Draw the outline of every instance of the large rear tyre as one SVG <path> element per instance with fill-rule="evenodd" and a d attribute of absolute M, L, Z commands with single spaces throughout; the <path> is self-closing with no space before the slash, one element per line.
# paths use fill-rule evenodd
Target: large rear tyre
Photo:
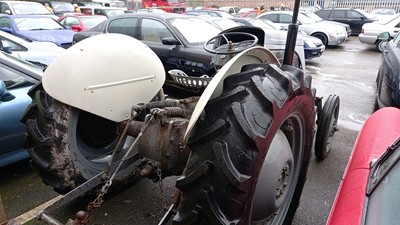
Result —
<path fill-rule="evenodd" d="M 27 126 L 28 136 L 26 143 L 33 162 L 37 166 L 41 179 L 48 185 L 52 186 L 54 190 L 62 194 L 66 193 L 103 171 L 115 147 L 119 137 L 117 123 L 113 122 L 62 103 L 50 97 L 43 89 L 40 84 L 29 92 L 34 101 L 29 107 L 23 119 Z M 137 161 L 137 151 L 131 156 L 131 162 L 127 163 L 119 173 L 113 184 L 123 184 L 131 181 L 138 176 L 138 172 L 136 166 L 132 161 Z M 114 162 L 119 162 L 125 152 L 127 146 L 125 145 L 122 151 L 116 155 Z M 126 139 L 125 144 L 129 143 Z"/>
<path fill-rule="evenodd" d="M 315 123 L 314 99 L 311 92 L 311 76 L 304 75 L 302 71 L 290 66 L 283 66 L 284 73 L 280 68 L 268 65 L 266 70 L 250 70 L 228 77 L 224 83 L 224 91 L 221 96 L 208 103 L 205 109 L 205 119 L 199 123 L 199 127 L 196 133 L 189 141 L 189 145 L 192 151 L 184 175 L 176 181 L 176 186 L 183 192 L 178 212 L 172 222 L 176 224 L 290 224 L 294 217 L 305 181 L 313 143 L 313 131 Z"/>
<path fill-rule="evenodd" d="M 332 147 L 333 142 L 334 138 L 334 134 L 337 130 L 337 125 L 339 113 L 339 109 L 340 101 L 339 96 L 334 95 L 330 95 L 327 99 L 324 104 L 323 109 L 318 120 L 318 127 L 316 135 L 315 148 L 315 153 L 317 160 L 324 160 L 328 155 Z"/>

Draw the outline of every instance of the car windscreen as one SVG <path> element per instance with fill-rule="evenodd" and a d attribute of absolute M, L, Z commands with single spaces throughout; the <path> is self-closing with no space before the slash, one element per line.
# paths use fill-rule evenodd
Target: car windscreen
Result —
<path fill-rule="evenodd" d="M 299 14 L 298 16 L 298 20 L 303 24 L 312 24 L 316 23 L 315 21 L 308 17 L 302 14 Z"/>
<path fill-rule="evenodd" d="M 108 19 L 104 16 L 83 16 L 85 17 L 80 17 L 81 20 L 87 29 L 90 29 L 102 22 Z"/>
<path fill-rule="evenodd" d="M 69 2 L 51 2 L 51 5 L 54 11 L 57 12 L 75 12 L 74 6 Z"/>
<path fill-rule="evenodd" d="M 208 22 L 199 18 L 185 18 L 182 17 L 178 18 L 172 18 L 167 20 L 174 28 L 180 32 L 187 41 L 191 44 L 200 44 L 205 42 L 218 34 L 221 30 L 215 26 Z"/>
<path fill-rule="evenodd" d="M 400 22 L 399 21 L 400 14 L 395 14 L 397 15 L 394 15 L 385 19 L 383 19 L 379 21 L 378 22 L 378 23 L 383 25 L 387 25 L 393 22 L 394 24 L 395 22 L 394 26 L 398 26 L 396 25 Z"/>
<path fill-rule="evenodd" d="M 51 12 L 48 11 L 45 6 L 39 3 L 33 2 L 32 3 L 28 2 L 10 2 L 9 4 L 13 9 L 15 13 L 15 14 L 28 15 L 26 14 L 37 15 L 51 15 Z"/>
<path fill-rule="evenodd" d="M 305 14 L 306 16 L 313 20 L 317 22 L 323 21 L 323 19 L 314 13 L 309 13 Z"/>
<path fill-rule="evenodd" d="M 54 30 L 65 29 L 65 28 L 53 19 L 50 17 L 17 17 L 19 18 L 14 18 L 15 23 L 18 29 L 18 30 L 22 31 L 35 30 Z"/>
<path fill-rule="evenodd" d="M 107 15 L 107 17 L 111 17 L 120 15 L 124 15 L 125 13 L 123 9 L 104 9 L 104 10 Z"/>

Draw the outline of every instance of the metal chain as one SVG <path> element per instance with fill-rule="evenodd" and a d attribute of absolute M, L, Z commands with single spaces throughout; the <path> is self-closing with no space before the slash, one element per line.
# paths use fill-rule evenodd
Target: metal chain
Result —
<path fill-rule="evenodd" d="M 168 209 L 168 208 L 165 202 L 164 193 L 163 182 L 162 177 L 162 173 L 161 169 L 157 166 L 157 173 L 159 180 L 159 184 L 161 196 L 162 202 L 162 206 L 164 210 Z"/>
<path fill-rule="evenodd" d="M 88 224 L 88 223 L 90 219 L 93 214 L 93 210 L 100 207 L 104 201 L 103 199 L 108 190 L 112 184 L 114 178 L 124 162 L 129 156 L 132 151 L 137 144 L 139 139 L 142 137 L 143 133 L 146 129 L 150 123 L 150 122 L 154 120 L 154 116 L 152 114 L 152 116 L 147 122 L 137 137 L 123 157 L 115 170 L 112 175 L 102 188 L 96 199 L 92 202 L 88 204 L 84 219 L 79 222 L 83 225 Z M 105 169 L 104 174 L 107 178 L 110 167 L 112 159 L 113 160 L 115 153 L 120 149 L 116 148 L 115 148 L 109 163 L 108 164 Z M 126 126 L 124 130 L 123 135 L 126 135 L 126 132 L 127 128 L 132 120 L 133 116 L 132 116 Z M 116 145 L 118 146 L 120 142 Z"/>

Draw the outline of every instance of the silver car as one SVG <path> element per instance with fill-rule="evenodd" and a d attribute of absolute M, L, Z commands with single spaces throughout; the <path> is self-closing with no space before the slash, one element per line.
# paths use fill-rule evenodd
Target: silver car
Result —
<path fill-rule="evenodd" d="M 396 34 L 400 29 L 399 25 L 400 23 L 400 14 L 397 14 L 385 20 L 376 21 L 371 23 L 367 23 L 362 26 L 362 30 L 360 34 L 358 35 L 359 39 L 360 42 L 368 44 L 375 45 L 377 50 L 381 52 L 382 52 L 384 43 L 384 41 L 380 40 L 377 39 L 377 36 L 381 33 L 385 32 L 389 32 L 391 37 L 394 37 Z"/>
<path fill-rule="evenodd" d="M 299 30 L 304 32 L 309 35 L 320 39 L 325 46 L 339 45 L 347 41 L 348 36 L 346 31 L 344 27 L 342 26 L 329 23 L 319 22 L 318 23 L 303 14 L 299 14 L 298 17 Z M 283 28 L 287 28 L 292 21 L 292 17 L 293 13 L 292 11 L 271 11 L 260 14 L 257 18 L 266 19 L 278 24 Z"/>
<path fill-rule="evenodd" d="M 0 50 L 4 52 L 8 53 L 17 58 L 28 61 L 45 66 L 49 65 L 53 60 L 65 51 L 65 49 L 51 42 L 40 42 L 34 41 L 30 42 L 10 34 L 6 32 L 0 31 Z"/>

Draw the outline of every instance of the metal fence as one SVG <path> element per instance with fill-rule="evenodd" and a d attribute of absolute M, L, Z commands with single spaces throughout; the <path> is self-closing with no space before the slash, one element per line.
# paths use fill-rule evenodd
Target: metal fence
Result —
<path fill-rule="evenodd" d="M 355 8 L 362 9 L 368 12 L 375 8 L 380 7 L 388 7 L 395 8 L 400 13 L 400 0 L 301 0 L 301 6 L 314 6 L 318 4 L 321 7 L 338 7 Z M 271 6 L 278 7 L 282 5 L 293 8 L 294 4 L 294 0 L 186 0 L 187 6 L 209 6 L 213 5 L 218 6 L 238 6 L 242 8 L 254 8 L 259 7 L 262 3 L 268 10 Z"/>

